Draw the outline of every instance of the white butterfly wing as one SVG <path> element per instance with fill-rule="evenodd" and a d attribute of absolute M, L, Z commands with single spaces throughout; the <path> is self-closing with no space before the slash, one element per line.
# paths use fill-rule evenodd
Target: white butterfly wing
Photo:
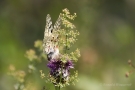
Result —
<path fill-rule="evenodd" d="M 59 30 L 61 27 L 61 17 L 60 14 L 57 20 L 54 25 L 54 30 Z"/>
<path fill-rule="evenodd" d="M 54 52 L 54 48 L 56 47 L 58 43 L 57 42 L 58 37 L 58 33 L 55 32 L 60 29 L 61 21 L 60 15 L 56 22 L 54 26 L 54 27 L 53 29 L 51 18 L 49 14 L 48 14 L 46 18 L 46 23 L 44 35 L 43 44 L 43 52 L 47 54 L 51 53 L 49 52 Z"/>
<path fill-rule="evenodd" d="M 44 35 L 43 44 L 43 52 L 47 54 L 49 54 L 51 51 L 53 46 L 52 45 L 51 38 L 52 40 L 52 32 L 53 28 L 51 18 L 49 14 L 48 14 L 46 18 L 46 23 Z"/>

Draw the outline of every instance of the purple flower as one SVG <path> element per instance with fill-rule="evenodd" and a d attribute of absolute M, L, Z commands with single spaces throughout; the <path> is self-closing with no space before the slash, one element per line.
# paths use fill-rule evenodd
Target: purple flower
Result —
<path fill-rule="evenodd" d="M 53 59 L 55 60 L 50 60 L 48 64 L 47 65 L 50 69 L 54 71 L 59 69 L 60 67 L 61 69 L 62 61 L 58 60 Z"/>
<path fill-rule="evenodd" d="M 65 68 L 69 70 L 70 68 L 74 68 L 73 65 L 72 61 L 70 60 L 68 60 L 65 64 Z"/>
<path fill-rule="evenodd" d="M 69 76 L 69 72 L 70 68 L 74 68 L 73 65 L 72 61 L 70 60 L 69 60 L 65 63 L 64 63 L 60 60 L 52 59 L 54 60 L 50 60 L 47 65 L 50 69 L 50 75 L 54 77 L 55 79 L 56 77 L 57 82 L 60 82 L 60 78 L 61 78 L 63 83 L 67 81 L 65 80 L 68 80 Z"/>

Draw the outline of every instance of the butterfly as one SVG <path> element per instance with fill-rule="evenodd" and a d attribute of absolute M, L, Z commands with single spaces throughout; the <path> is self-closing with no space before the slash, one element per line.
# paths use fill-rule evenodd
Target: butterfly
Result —
<path fill-rule="evenodd" d="M 55 26 L 52 25 L 51 16 L 48 14 L 46 17 L 46 24 L 44 33 L 43 46 L 43 52 L 46 53 L 49 60 L 52 59 L 56 58 L 56 55 L 57 57 L 59 53 L 58 44 L 58 38 L 59 34 L 58 34 L 57 30 L 60 30 L 61 26 L 61 18 L 60 14 L 57 20 L 54 25 Z"/>

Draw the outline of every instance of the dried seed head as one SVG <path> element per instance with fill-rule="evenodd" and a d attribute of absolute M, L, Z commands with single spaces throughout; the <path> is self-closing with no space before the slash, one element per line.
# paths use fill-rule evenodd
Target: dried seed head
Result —
<path fill-rule="evenodd" d="M 131 65 L 131 60 L 128 60 L 128 64 Z"/>
<path fill-rule="evenodd" d="M 127 71 L 125 75 L 128 79 L 130 73 L 128 72 Z"/>

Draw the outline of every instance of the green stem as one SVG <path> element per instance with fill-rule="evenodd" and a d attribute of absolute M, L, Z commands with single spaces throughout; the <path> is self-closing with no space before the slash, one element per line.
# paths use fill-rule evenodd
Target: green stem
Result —
<path fill-rule="evenodd" d="M 66 37 L 66 42 L 65 53 L 67 53 L 67 34 Z"/>
<path fill-rule="evenodd" d="M 59 86 L 55 86 L 55 90 L 60 90 L 60 87 Z"/>

